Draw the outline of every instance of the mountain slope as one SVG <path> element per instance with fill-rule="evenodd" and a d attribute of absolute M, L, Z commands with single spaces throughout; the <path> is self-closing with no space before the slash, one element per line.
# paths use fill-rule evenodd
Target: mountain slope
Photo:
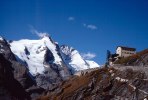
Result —
<path fill-rule="evenodd" d="M 13 54 L 10 48 L 8 43 L 7 42 L 4 38 L 0 36 L 0 54 L 4 55 L 5 58 L 9 60 L 15 60 L 16 61 L 15 55 Z"/>
<path fill-rule="evenodd" d="M 81 70 L 86 69 L 97 67 L 99 67 L 100 66 L 96 63 L 91 61 L 85 61 L 81 56 L 78 51 L 72 48 L 73 47 L 65 46 L 61 46 L 61 47 L 49 37 L 47 36 L 46 36 L 41 39 L 37 40 L 31 40 L 25 39 L 17 41 L 14 41 L 10 43 L 12 52 L 16 55 L 18 61 L 19 61 L 22 63 L 27 65 L 32 75 L 37 75 L 37 73 L 42 74 L 46 71 L 44 70 L 49 67 L 49 64 L 55 64 L 59 67 L 58 68 L 64 67 L 63 66 L 68 68 L 73 73 L 74 73 Z M 61 75 L 63 75 L 62 72 L 61 70 Z"/>
<path fill-rule="evenodd" d="M 146 76 L 143 72 L 131 70 L 132 69 L 128 69 L 120 71 L 113 68 L 103 68 L 96 70 L 86 74 L 82 76 L 77 77 L 77 76 L 70 79 L 62 83 L 56 90 L 52 91 L 50 91 L 46 96 L 42 96 L 37 100 L 147 100 L 148 98 L 148 76 Z"/>
<path fill-rule="evenodd" d="M 45 96 L 41 96 L 38 100 L 50 100 L 48 99 L 55 100 L 103 100 L 147 100 L 148 98 L 148 73 L 147 53 L 148 55 L 147 49 L 145 50 L 140 52 L 135 55 L 131 56 L 130 59 L 126 59 L 126 63 L 122 64 L 123 63 L 111 66 L 113 67 L 107 67 L 97 68 L 91 71 L 90 70 L 83 73 L 78 76 L 75 76 L 68 80 L 63 82 L 62 84 L 58 86 L 59 87 L 52 91 L 49 91 Z"/>
<path fill-rule="evenodd" d="M 45 91 L 43 88 L 37 86 L 37 82 L 34 77 L 30 74 L 28 69 L 27 66 L 25 66 L 17 61 L 15 57 L 10 48 L 10 46 L 5 39 L 1 37 L 0 42 L 0 75 L 0 93 L 3 93 L 1 94 L 0 95 L 0 100 L 12 100 L 13 97 L 13 100 L 28 100 L 36 98 Z M 35 90 L 37 91 L 32 91 Z"/>
<path fill-rule="evenodd" d="M 0 100 L 29 100 L 31 99 L 29 95 L 25 90 L 24 88 L 17 79 L 15 79 L 13 75 L 14 75 L 14 71 L 12 65 L 10 64 L 12 63 L 5 59 L 4 57 L 1 53 L 0 55 Z"/>
<path fill-rule="evenodd" d="M 32 86 L 34 84 L 34 80 L 32 80 L 29 74 L 28 69 L 27 67 L 18 62 L 17 61 L 9 46 L 9 45 L 6 40 L 1 37 L 0 42 L 0 54 L 4 56 L 6 60 L 8 60 L 11 64 L 11 68 L 12 66 L 14 73 L 13 71 L 14 78 L 20 82 L 24 88 L 26 88 Z"/>
<path fill-rule="evenodd" d="M 31 40 L 25 39 L 17 41 L 13 41 L 10 43 L 10 47 L 12 51 L 15 55 L 15 56 L 20 63 L 28 67 L 29 71 L 34 78 L 34 79 L 36 82 L 37 86 L 41 87 L 45 89 L 51 89 L 62 81 L 70 77 L 71 75 L 68 69 L 62 60 L 60 56 L 59 49 L 58 45 L 54 42 L 53 41 L 50 37 L 47 36 L 43 38 L 38 40 Z"/>
<path fill-rule="evenodd" d="M 24 94 L 27 94 L 28 98 L 27 100 L 36 98 L 47 91 L 51 91 L 57 88 L 61 82 L 62 82 L 68 79 L 75 73 L 82 70 L 96 67 L 100 66 L 98 64 L 92 61 L 86 60 L 83 59 L 77 50 L 72 51 L 68 49 L 64 49 L 65 50 L 63 53 L 63 49 L 61 45 L 61 47 L 49 37 L 47 36 L 46 36 L 41 39 L 37 40 L 32 40 L 24 39 L 17 41 L 11 41 L 7 42 L 4 38 L 0 37 L 0 53 L 2 57 L 1 59 L 6 59 L 6 61 L 10 64 L 9 66 L 13 69 L 11 70 L 12 74 L 11 73 L 13 79 L 17 81 L 20 86 L 24 92 Z M 7 80 L 7 84 L 11 83 L 12 80 Z M 18 100 L 22 100 L 27 97 L 22 97 L 22 99 L 18 97 Z M 3 63 L 2 65 L 1 68 L 5 67 Z M 2 63 L 3 60 L 0 60 L 0 63 Z M 8 92 L 5 94 L 9 96 Z M 0 80 L 2 82 L 4 82 L 4 80 Z M 66 52 L 68 52 L 67 55 L 66 54 L 65 56 Z M 71 60 L 66 60 L 66 59 L 70 59 Z M 75 70 L 70 70 L 73 69 Z M 3 83 L 2 86 L 4 85 Z M 1 94 L 1 89 L 0 92 Z M 4 92 L 3 90 L 2 93 Z M 10 93 L 12 92 L 11 90 Z"/>
<path fill-rule="evenodd" d="M 47 66 L 46 67 L 45 61 L 46 59 L 46 62 L 50 63 L 54 63 L 58 65 L 61 65 L 62 60 L 58 54 L 58 53 L 57 49 L 56 44 L 54 44 L 52 40 L 48 37 L 45 37 L 39 40 L 28 40 L 26 39 L 18 41 L 12 41 L 14 42 L 10 43 L 12 52 L 16 55 L 18 59 L 27 64 L 28 67 L 29 65 L 30 72 L 33 74 L 41 73 L 42 74 Z M 47 55 L 48 55 L 48 59 L 44 57 Z"/>
<path fill-rule="evenodd" d="M 69 68 L 72 72 L 73 73 L 77 71 L 83 70 L 91 68 L 99 67 L 99 65 L 93 61 L 85 60 L 82 58 L 78 51 L 71 47 L 64 45 L 63 44 L 60 48 L 61 50 L 61 54 L 64 61 L 68 66 Z"/>

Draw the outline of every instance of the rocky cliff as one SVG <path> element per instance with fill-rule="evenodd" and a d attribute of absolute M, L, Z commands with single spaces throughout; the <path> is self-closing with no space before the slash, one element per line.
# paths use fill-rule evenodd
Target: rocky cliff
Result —
<path fill-rule="evenodd" d="M 121 70 L 117 70 L 114 68 L 102 68 L 100 69 L 99 69 L 82 76 L 76 76 L 67 81 L 63 82 L 60 86 L 53 91 L 49 91 L 46 96 L 43 96 L 38 99 L 39 100 L 148 100 L 145 98 L 148 98 L 148 76 L 146 76 L 144 72 L 136 71 L 131 70 L 133 69 L 128 69 L 120 71 Z"/>

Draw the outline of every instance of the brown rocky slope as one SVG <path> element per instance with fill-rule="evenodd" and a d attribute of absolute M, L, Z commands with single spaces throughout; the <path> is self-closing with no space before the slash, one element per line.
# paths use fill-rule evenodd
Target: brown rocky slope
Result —
<path fill-rule="evenodd" d="M 122 100 L 143 100 L 147 98 L 148 96 L 148 81 L 147 77 L 144 72 L 136 71 L 131 70 L 133 69 L 128 69 L 120 71 L 115 69 L 116 68 L 103 68 L 96 70 L 86 74 L 86 75 L 81 76 L 77 76 L 73 77 L 69 80 L 62 83 L 59 87 L 54 89 L 53 91 L 49 91 L 46 96 L 42 96 L 37 100 Z"/>
<path fill-rule="evenodd" d="M 85 73 L 85 75 L 77 76 L 72 77 L 71 79 L 64 82 L 57 88 L 53 89 L 55 90 L 50 91 L 45 95 L 40 97 L 38 100 L 147 100 L 148 98 L 148 49 L 146 49 L 130 57 L 125 58 L 118 60 L 114 66 L 106 68 L 102 68 L 91 71 L 89 73 Z"/>

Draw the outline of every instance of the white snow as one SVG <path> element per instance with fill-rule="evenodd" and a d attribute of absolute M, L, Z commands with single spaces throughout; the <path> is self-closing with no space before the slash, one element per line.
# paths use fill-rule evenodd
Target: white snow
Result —
<path fill-rule="evenodd" d="M 0 36 L 0 41 L 3 41 L 4 40 L 3 37 Z"/>
<path fill-rule="evenodd" d="M 71 61 L 68 63 L 77 71 L 85 69 L 88 69 L 89 67 L 87 64 L 80 55 L 78 51 L 76 51 L 76 50 L 72 52 L 71 55 Z"/>
<path fill-rule="evenodd" d="M 55 62 L 56 64 L 60 64 L 61 65 L 62 60 L 60 56 L 59 56 L 57 51 L 56 48 L 56 43 L 53 43 L 52 40 L 51 40 L 47 37 L 45 37 L 41 40 L 43 40 L 45 44 L 53 54 L 53 55 L 55 58 Z"/>
<path fill-rule="evenodd" d="M 54 59 L 53 63 L 54 63 L 61 66 L 62 67 L 64 61 L 67 66 L 68 67 L 74 71 L 74 72 L 86 69 L 99 67 L 99 66 L 96 62 L 88 60 L 84 60 L 78 51 L 72 48 L 72 47 L 67 46 L 63 46 L 59 49 L 61 50 L 57 50 L 58 48 L 57 47 L 58 43 L 53 41 L 50 37 L 46 36 L 43 37 L 43 38 L 39 40 L 35 40 L 23 39 L 18 41 L 14 41 L 10 43 L 10 47 L 12 51 L 16 56 L 19 59 L 17 60 L 25 63 L 23 64 L 27 64 L 30 72 L 32 73 L 30 74 L 36 75 L 38 73 L 43 73 L 45 69 L 45 67 L 49 67 L 48 64 L 43 64 L 44 62 L 44 56 L 45 54 L 47 49 L 49 49 L 52 53 L 54 57 Z M 26 54 L 26 48 L 29 53 Z"/>
<path fill-rule="evenodd" d="M 67 46 L 63 46 L 62 45 L 61 50 L 62 57 L 65 62 L 69 67 L 71 70 L 72 68 L 74 72 L 73 73 L 77 71 L 78 71 L 91 68 L 99 67 L 99 65 L 93 61 L 85 60 L 84 60 L 78 51 L 71 47 Z"/>
<path fill-rule="evenodd" d="M 128 80 L 127 79 L 119 78 L 121 77 L 116 77 L 115 79 L 121 82 L 128 82 Z"/>
<path fill-rule="evenodd" d="M 48 38 L 50 37 L 45 37 L 39 40 L 32 40 L 24 39 L 17 41 L 12 41 L 14 42 L 10 43 L 11 47 L 10 47 L 12 51 L 18 58 L 27 63 L 28 66 L 31 73 L 31 74 L 36 75 L 38 73 L 43 73 L 44 71 L 44 67 L 48 67 L 46 66 L 44 66 L 43 61 L 44 61 L 44 57 L 46 50 L 47 47 L 53 54 L 55 58 L 53 59 L 55 59 L 54 63 L 59 64 L 61 64 L 61 59 L 57 53 L 55 44 Z M 25 48 L 27 48 L 27 49 L 30 53 L 30 55 L 27 55 L 25 52 Z"/>
<path fill-rule="evenodd" d="M 86 61 L 90 67 L 90 68 L 94 68 L 99 67 L 101 66 L 99 65 L 95 62 L 94 61 L 86 60 Z"/>

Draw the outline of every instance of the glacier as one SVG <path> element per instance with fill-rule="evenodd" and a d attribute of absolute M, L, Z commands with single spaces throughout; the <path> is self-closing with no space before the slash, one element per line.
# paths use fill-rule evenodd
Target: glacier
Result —
<path fill-rule="evenodd" d="M 69 46 L 64 45 L 60 46 L 58 43 L 53 41 L 51 37 L 47 36 L 44 36 L 44 37 L 38 40 L 36 40 L 22 39 L 17 41 L 13 41 L 9 43 L 10 45 L 11 50 L 15 55 L 18 61 L 19 61 L 24 64 L 28 67 L 30 72 L 32 75 L 43 74 L 45 70 L 46 67 L 50 67 L 46 63 L 53 63 L 61 67 L 64 65 L 62 64 L 66 65 L 71 72 L 72 73 L 74 73 L 81 70 L 92 68 L 99 67 L 99 66 L 96 62 L 88 60 L 83 59 L 79 52 L 73 48 Z M 50 50 L 50 55 L 54 57 L 54 58 L 49 60 L 49 61 L 45 63 L 45 57 L 48 49 L 49 52 Z"/>

